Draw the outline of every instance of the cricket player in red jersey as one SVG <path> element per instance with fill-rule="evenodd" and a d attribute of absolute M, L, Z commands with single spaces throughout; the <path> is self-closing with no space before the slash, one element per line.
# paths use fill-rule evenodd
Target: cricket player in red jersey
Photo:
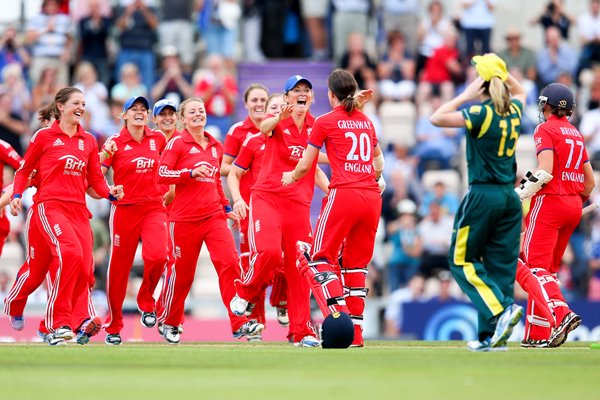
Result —
<path fill-rule="evenodd" d="M 218 275 L 221 294 L 224 304 L 228 305 L 235 294 L 234 281 L 240 278 L 239 263 L 232 234 L 227 224 L 227 217 L 237 219 L 230 206 L 222 187 L 219 173 L 223 155 L 223 147 L 215 138 L 203 130 L 206 124 L 206 112 L 203 101 L 198 98 L 189 98 L 181 104 L 178 113 L 184 127 L 181 135 L 171 139 L 161 157 L 159 171 L 159 180 L 162 184 L 176 184 L 176 194 L 169 217 L 169 230 L 174 251 L 175 265 L 167 271 L 167 291 L 164 295 L 165 301 L 163 315 L 159 316 L 159 321 L 164 323 L 163 327 L 165 340 L 169 343 L 176 344 L 181 340 L 179 326 L 182 322 L 185 300 L 192 286 L 197 263 L 202 244 L 206 243 L 212 261 Z M 238 338 L 259 333 L 264 329 L 264 325 L 250 321 L 244 316 L 236 316 L 229 312 L 233 336 Z"/>
<path fill-rule="evenodd" d="M 527 216 L 522 253 L 523 260 L 518 265 L 517 280 L 525 290 L 530 285 L 539 290 L 529 290 L 525 334 L 522 347 L 558 347 L 565 342 L 569 333 L 580 325 L 582 319 L 569 308 L 561 292 L 556 276 L 559 270 L 562 258 L 572 233 L 580 221 L 583 202 L 589 197 L 595 185 L 593 170 L 590 164 L 582 135 L 569 121 L 575 106 L 572 91 L 564 84 L 554 83 L 544 88 L 539 98 L 540 120 L 544 121 L 536 129 L 534 136 L 537 150 L 538 168 L 516 189 L 522 199 L 532 196 L 530 208 Z M 549 321 L 541 309 L 548 305 L 554 317 Z M 534 293 L 546 293 L 542 297 Z"/>
<path fill-rule="evenodd" d="M 250 251 L 247 239 L 248 225 L 248 213 L 250 201 L 251 188 L 257 180 L 265 149 L 265 137 L 261 132 L 257 134 L 249 133 L 242 146 L 234 163 L 230 168 L 228 178 L 228 184 L 233 200 L 233 210 L 240 218 L 240 253 L 242 267 L 244 272 L 248 271 L 248 262 Z M 289 320 L 287 312 L 287 284 L 283 270 L 280 266 L 274 273 L 270 298 L 270 304 L 276 308 L 278 322 L 286 328 L 289 324 Z M 265 288 L 258 293 L 258 298 L 251 301 L 255 306 L 248 318 L 256 317 L 260 323 L 265 323 L 264 298 Z M 269 115 L 279 115 L 283 101 L 282 93 L 269 96 L 266 107 Z"/>
<path fill-rule="evenodd" d="M 112 167 L 115 181 L 121 183 L 128 194 L 126 198 L 112 205 L 109 223 L 111 234 L 111 254 L 107 274 L 107 292 L 109 313 L 105 324 L 106 336 L 105 343 L 111 345 L 121 345 L 120 331 L 123 327 L 122 308 L 137 247 L 140 239 L 142 243 L 142 257 L 144 264 L 143 278 L 137 297 L 137 304 L 142 314 L 141 323 L 146 327 L 154 327 L 157 321 L 155 301 L 153 294 L 163 272 L 167 261 L 167 244 L 166 213 L 163 205 L 164 187 L 158 184 L 158 165 L 160 154 L 166 145 L 165 136 L 159 131 L 155 131 L 147 127 L 149 108 L 149 101 L 142 96 L 129 98 L 124 104 L 122 117 L 124 121 L 124 127 L 109 139 L 116 144 L 117 151 L 101 163 L 104 174 Z"/>
<path fill-rule="evenodd" d="M 253 83 L 248 86 L 244 93 L 244 105 L 248 113 L 247 118 L 231 126 L 224 140 L 224 151 L 223 162 L 221 168 L 221 175 L 227 178 L 232 168 L 232 162 L 239 154 L 241 148 L 248 137 L 262 136 L 260 129 L 260 125 L 265 116 L 266 105 L 268 98 L 268 89 L 261 84 Z M 240 256 L 240 264 L 243 272 L 247 271 L 249 266 L 249 249 L 247 236 L 248 226 L 248 220 L 245 216 L 239 222 Z M 257 295 L 257 299 L 253 300 L 254 307 L 247 315 L 252 319 L 264 324 L 265 320 L 265 309 L 264 305 L 265 289 Z M 251 175 L 243 175 L 242 173 L 237 181 L 238 187 L 247 196 L 246 200 L 249 204 L 250 187 L 255 182 Z M 259 340 L 258 336 L 255 338 L 247 338 L 250 340 Z"/>
<path fill-rule="evenodd" d="M 358 89 L 356 81 L 350 72 L 338 69 L 331 73 L 328 79 L 328 96 L 332 111 L 316 119 L 308 142 L 309 146 L 293 171 L 283 173 L 282 183 L 292 188 L 310 171 L 318 156 L 320 149 L 325 146 L 332 171 L 329 195 L 324 199 L 311 251 L 307 246 L 299 246 L 298 267 L 309 283 L 322 312 L 325 317 L 334 312 L 344 312 L 349 314 L 354 324 L 354 336 L 353 347 L 363 347 L 362 326 L 363 314 L 367 292 L 366 285 L 367 265 L 371 261 L 382 203 L 378 181 L 382 183 L 383 158 L 372 123 L 367 116 L 358 110 L 358 102 L 354 97 Z M 342 283 L 338 277 L 338 252 L 343 243 L 341 277 Z M 310 250 L 310 255 L 304 252 Z"/>
<path fill-rule="evenodd" d="M 16 171 L 20 166 L 22 160 L 18 153 L 14 149 L 11 145 L 0 139 L 0 171 L 4 171 L 4 166 L 8 165 Z M 0 208 L 0 256 L 1 256 L 4 243 L 10 232 L 10 224 L 5 212 L 4 208 Z M 4 188 L 3 176 L 0 176 L 0 188 Z"/>
<path fill-rule="evenodd" d="M 49 272 L 57 270 L 49 267 L 50 263 L 57 261 L 53 259 L 50 249 L 42 242 L 41 246 L 34 244 L 30 245 L 28 238 L 32 217 L 35 207 L 31 206 L 28 211 L 24 232 L 26 252 L 26 260 L 19 270 L 12 287 L 4 301 L 4 309 L 6 314 L 10 316 L 11 326 L 18 331 L 24 328 L 23 312 L 29 295 L 33 293 L 46 278 L 47 288 L 50 293 L 54 276 Z M 78 327 L 76 341 L 83 345 L 89 342 L 90 338 L 99 332 L 101 327 L 101 320 L 97 315 L 91 300 L 91 289 L 93 285 L 93 275 L 92 281 L 80 296 L 74 306 L 73 316 L 73 326 Z M 50 127 L 54 121 L 59 116 L 51 106 L 39 110 L 38 118 L 42 127 Z M 13 192 L 12 184 L 8 186 L 0 201 L 0 208 L 9 203 Z M 45 325 L 44 318 L 39 324 L 38 335 L 47 343 L 49 331 Z M 36 177 L 37 165 L 29 178 L 29 186 L 37 188 L 40 186 L 39 176 Z M 99 198 L 94 191 L 88 188 L 88 194 L 95 198 Z M 37 203 L 37 192 L 33 197 L 33 203 Z M 35 224 L 37 220 L 33 219 L 33 230 L 38 229 Z M 59 341 L 54 344 L 65 345 L 66 341 Z M 41 238 L 41 234 L 33 236 Z M 7 194 L 8 199 L 4 199 Z"/>
<path fill-rule="evenodd" d="M 98 195 L 116 201 L 123 197 L 122 186 L 108 187 L 100 169 L 97 143 L 92 135 L 84 131 L 80 124 L 85 110 L 85 97 L 79 89 L 69 87 L 59 90 L 50 106 L 61 116 L 51 127 L 39 130 L 32 139 L 21 167 L 16 173 L 11 204 L 12 213 L 16 214 L 22 210 L 21 196 L 28 183 L 31 172 L 37 164 L 40 183 L 35 212 L 32 218 L 40 229 L 29 232 L 29 243 L 43 242 L 43 247 L 50 248 L 53 260 L 50 264 L 50 272 L 54 279 L 52 283 L 45 315 L 45 325 L 50 333 L 48 340 L 49 345 L 72 339 L 75 335 L 72 330 L 75 308 L 78 298 L 89 289 L 93 273 L 92 234 L 89 222 L 89 212 L 86 207 L 85 195 L 89 182 Z"/>
<path fill-rule="evenodd" d="M 310 323 L 310 309 L 309 305 L 310 291 L 308 284 L 299 274 L 295 266 L 295 249 L 297 241 L 310 241 L 311 234 L 310 215 L 310 206 L 315 184 L 316 162 L 312 167 L 310 172 L 295 187 L 284 187 L 281 183 L 281 174 L 295 166 L 302 156 L 307 144 L 308 136 L 315 120 L 308 110 L 313 100 L 312 84 L 309 80 L 299 75 L 288 78 L 284 87 L 286 105 L 278 116 L 266 117 L 261 126 L 261 131 L 268 136 L 262 164 L 257 181 L 252 188 L 249 225 L 250 257 L 250 269 L 245 275 L 243 281 L 236 282 L 237 293 L 230 304 L 231 311 L 237 315 L 244 315 L 250 302 L 271 279 L 276 268 L 283 263 L 288 285 L 289 338 L 295 346 L 316 347 L 320 344 Z M 321 188 L 327 192 L 328 179 L 320 177 L 318 181 Z"/>

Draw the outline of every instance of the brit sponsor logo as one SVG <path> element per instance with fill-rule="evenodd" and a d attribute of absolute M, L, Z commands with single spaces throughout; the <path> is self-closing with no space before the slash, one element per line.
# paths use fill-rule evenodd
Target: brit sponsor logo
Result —
<path fill-rule="evenodd" d="M 195 164 L 194 163 L 193 169 L 195 169 L 202 166 L 206 167 L 209 171 L 209 175 L 202 177 L 197 177 L 196 180 L 202 182 L 215 182 L 215 177 L 218 170 L 219 169 L 208 162 L 204 161 L 202 161 Z"/>
<path fill-rule="evenodd" d="M 59 139 L 61 138 L 58 138 L 54 141 L 53 146 L 64 146 L 64 143 Z"/>
<path fill-rule="evenodd" d="M 298 161 L 302 158 L 305 148 L 301 146 L 288 146 L 288 147 L 290 151 L 290 160 L 297 162 Z"/>
<path fill-rule="evenodd" d="M 86 167 L 86 162 L 78 159 L 78 158 L 72 155 L 66 155 L 59 158 L 59 162 L 60 161 L 64 160 L 64 169 L 63 173 L 66 175 L 81 176 Z"/>
<path fill-rule="evenodd" d="M 132 160 L 131 161 L 131 162 L 136 164 L 136 173 L 142 173 L 153 172 L 154 168 L 155 160 L 153 159 L 148 158 L 144 157 L 138 157 Z"/>

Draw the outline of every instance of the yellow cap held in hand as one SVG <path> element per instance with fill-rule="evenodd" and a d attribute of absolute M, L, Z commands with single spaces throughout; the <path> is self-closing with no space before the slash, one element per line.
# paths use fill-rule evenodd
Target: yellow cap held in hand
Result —
<path fill-rule="evenodd" d="M 502 81 L 506 81 L 508 77 L 508 73 L 506 63 L 499 57 L 495 54 L 490 53 L 480 56 L 474 56 L 471 62 L 475 67 L 478 74 L 486 81 L 490 81 L 492 77 L 499 77 Z"/>

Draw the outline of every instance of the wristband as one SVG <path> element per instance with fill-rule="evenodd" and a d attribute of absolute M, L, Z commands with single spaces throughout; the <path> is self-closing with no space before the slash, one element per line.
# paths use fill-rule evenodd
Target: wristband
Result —
<path fill-rule="evenodd" d="M 22 197 L 22 195 L 17 193 L 14 193 L 12 197 L 14 199 L 18 199 L 16 198 L 21 199 Z"/>
<path fill-rule="evenodd" d="M 230 205 L 226 205 L 225 207 L 224 205 L 224 211 L 226 214 L 231 212 L 233 211 L 231 206 Z"/>
<path fill-rule="evenodd" d="M 107 151 L 108 150 L 103 149 L 103 154 L 104 154 L 106 158 L 109 158 L 113 155 Z"/>
<path fill-rule="evenodd" d="M 111 201 L 118 201 L 118 199 L 116 197 L 111 194 L 109 194 L 108 199 Z"/>

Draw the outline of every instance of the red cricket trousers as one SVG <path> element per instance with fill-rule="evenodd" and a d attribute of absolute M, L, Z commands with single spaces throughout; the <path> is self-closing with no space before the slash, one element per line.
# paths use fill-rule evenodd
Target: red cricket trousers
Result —
<path fill-rule="evenodd" d="M 30 208 L 27 217 L 25 227 L 26 247 L 26 260 L 19 270 L 16 278 L 4 302 L 5 313 L 10 316 L 19 316 L 23 315 L 28 298 L 42 283 L 46 279 L 49 294 L 52 290 L 52 285 L 55 278 L 54 274 L 59 270 L 56 266 L 50 268 L 50 264 L 57 262 L 45 240 L 39 226 L 39 219 L 32 217 L 36 206 Z M 91 300 L 90 292 L 93 285 L 93 267 L 89 284 L 78 297 L 73 307 L 73 315 L 71 327 L 79 327 L 85 320 L 95 317 L 96 313 Z M 40 330 L 48 334 L 44 319 L 40 324 Z"/>
<path fill-rule="evenodd" d="M 140 239 L 142 243 L 142 257 L 144 264 L 143 280 L 137 296 L 138 307 L 143 312 L 155 312 L 155 302 L 153 295 L 167 262 L 167 242 L 166 215 L 164 207 L 158 203 L 140 203 L 128 205 L 112 205 L 109 223 L 111 235 L 111 254 L 107 274 L 107 292 L 109 311 L 105 328 L 108 334 L 118 334 L 123 327 L 123 321 L 122 308 L 137 247 Z"/>
<path fill-rule="evenodd" d="M 52 283 L 49 288 L 48 299 L 45 316 L 45 325 L 50 332 L 64 325 L 75 329 L 74 321 L 81 319 L 88 309 L 87 305 L 78 306 L 82 295 L 89 290 L 93 277 L 93 237 L 89 221 L 89 212 L 85 205 L 69 202 L 47 201 L 36 205 L 30 228 L 29 242 L 30 250 L 43 239 L 44 247 L 49 248 L 53 259 L 48 266 Z M 43 249 L 39 248 L 33 252 L 38 252 Z"/>
<path fill-rule="evenodd" d="M 290 321 L 289 330 L 290 338 L 297 342 L 301 340 L 306 336 L 315 334 L 310 322 L 310 291 L 308 283 L 300 275 L 296 266 L 296 245 L 297 241 L 311 242 L 310 210 L 309 206 L 273 193 L 254 191 L 251 196 L 249 238 L 251 252 L 250 257 L 250 267 L 242 282 L 236 286 L 238 295 L 244 299 L 253 299 L 262 288 L 271 281 L 275 271 L 282 263 L 287 281 L 288 312 Z"/>
<path fill-rule="evenodd" d="M 217 213 L 202 220 L 190 222 L 169 222 L 169 230 L 173 242 L 174 266 L 167 271 L 167 289 L 163 296 L 164 300 L 164 313 L 159 320 L 164 319 L 165 324 L 173 326 L 180 326 L 183 320 L 185 301 L 192 287 L 199 256 L 202 245 L 205 243 L 210 254 L 210 258 L 217 272 L 222 300 L 227 310 L 233 333 L 249 320 L 245 317 L 237 317 L 229 311 L 229 303 L 235 294 L 234 281 L 241 278 L 239 262 L 232 234 L 227 224 L 226 216 L 222 213 Z"/>

